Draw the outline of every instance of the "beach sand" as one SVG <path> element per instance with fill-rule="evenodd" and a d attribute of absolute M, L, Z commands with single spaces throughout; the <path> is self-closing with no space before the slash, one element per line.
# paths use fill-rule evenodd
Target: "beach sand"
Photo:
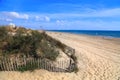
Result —
<path fill-rule="evenodd" d="M 0 72 L 0 80 L 120 80 L 120 39 L 114 38 L 115 39 L 110 38 L 100 37 L 95 36 L 79 35 L 71 34 L 67 33 L 51 32 L 47 32 L 47 34 L 54 38 L 71 47 L 75 49 L 77 58 L 78 58 L 78 62 L 79 72 L 75 73 L 61 73 L 49 72 L 45 70 L 36 70 L 32 72 L 30 72 L 28 71 L 23 73 L 19 72 L 12 71 L 10 72 Z"/>

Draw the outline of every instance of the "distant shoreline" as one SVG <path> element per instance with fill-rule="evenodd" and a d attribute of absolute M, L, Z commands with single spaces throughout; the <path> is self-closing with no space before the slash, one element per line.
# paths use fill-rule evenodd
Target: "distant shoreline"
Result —
<path fill-rule="evenodd" d="M 48 31 L 52 32 L 50 31 L 54 32 L 58 32 L 67 33 L 81 35 L 92 36 L 106 38 L 111 39 L 116 38 L 120 39 L 120 31 L 103 31 L 99 30 L 101 31 L 97 30 L 46 30 Z"/>

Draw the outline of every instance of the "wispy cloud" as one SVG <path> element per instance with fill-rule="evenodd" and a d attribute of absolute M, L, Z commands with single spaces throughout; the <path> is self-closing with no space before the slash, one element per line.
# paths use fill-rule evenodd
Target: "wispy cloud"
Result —
<path fill-rule="evenodd" d="M 43 16 L 35 16 L 35 20 L 38 21 L 42 21 L 45 22 L 43 21 L 48 22 L 50 21 L 50 17 L 42 15 Z"/>
<path fill-rule="evenodd" d="M 120 17 L 120 8 L 115 8 L 111 9 L 103 10 L 93 12 L 92 14 L 95 14 L 91 16 L 94 17 Z"/>
<path fill-rule="evenodd" d="M 14 21 L 12 19 L 8 18 L 0 18 L 0 21 L 5 21 L 9 22 Z"/>
<path fill-rule="evenodd" d="M 38 16 L 35 16 L 35 20 L 38 21 L 42 19 Z"/>
<path fill-rule="evenodd" d="M 14 20 L 7 18 L 6 21 L 10 22 Z"/>
<path fill-rule="evenodd" d="M 56 20 L 56 24 L 62 26 L 66 23 L 64 20 Z"/>
<path fill-rule="evenodd" d="M 3 12 L 3 14 L 7 16 L 12 18 L 25 19 L 29 19 L 29 15 L 27 14 L 21 14 L 17 12 Z"/>
<path fill-rule="evenodd" d="M 120 8 L 113 8 L 115 9 L 110 9 L 98 10 L 94 10 L 90 11 L 92 10 L 82 13 L 84 12 L 78 13 L 62 13 L 48 14 L 53 18 L 96 18 L 96 17 L 100 18 L 104 18 L 107 17 L 105 18 L 112 17 L 117 18 L 115 17 L 120 17 Z"/>
<path fill-rule="evenodd" d="M 45 19 L 48 23 L 50 20 L 51 19 L 47 16 L 45 16 Z"/>

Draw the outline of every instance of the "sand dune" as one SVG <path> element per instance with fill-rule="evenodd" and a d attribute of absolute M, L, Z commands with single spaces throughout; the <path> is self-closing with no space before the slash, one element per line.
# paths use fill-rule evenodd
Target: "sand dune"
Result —
<path fill-rule="evenodd" d="M 43 70 L 37 70 L 33 72 L 28 72 L 28 71 L 23 73 L 17 72 L 0 72 L 0 80 L 120 80 L 120 39 L 112 39 L 101 37 L 90 36 L 84 35 L 78 35 L 70 34 L 66 33 L 48 32 L 49 35 L 59 40 L 67 45 L 72 47 L 76 50 L 76 54 L 74 54 L 78 57 L 78 61 L 79 71 L 78 73 L 58 73 L 50 72 Z"/>

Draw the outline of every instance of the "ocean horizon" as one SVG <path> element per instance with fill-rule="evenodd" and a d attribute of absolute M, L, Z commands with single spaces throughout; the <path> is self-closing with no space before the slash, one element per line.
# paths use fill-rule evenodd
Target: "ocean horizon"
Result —
<path fill-rule="evenodd" d="M 48 30 L 50 31 L 59 32 L 63 32 L 77 34 L 81 34 L 86 35 L 99 36 L 107 37 L 112 38 L 120 38 L 120 31 L 114 31 L 110 30 L 112 31 L 104 30 Z"/>

